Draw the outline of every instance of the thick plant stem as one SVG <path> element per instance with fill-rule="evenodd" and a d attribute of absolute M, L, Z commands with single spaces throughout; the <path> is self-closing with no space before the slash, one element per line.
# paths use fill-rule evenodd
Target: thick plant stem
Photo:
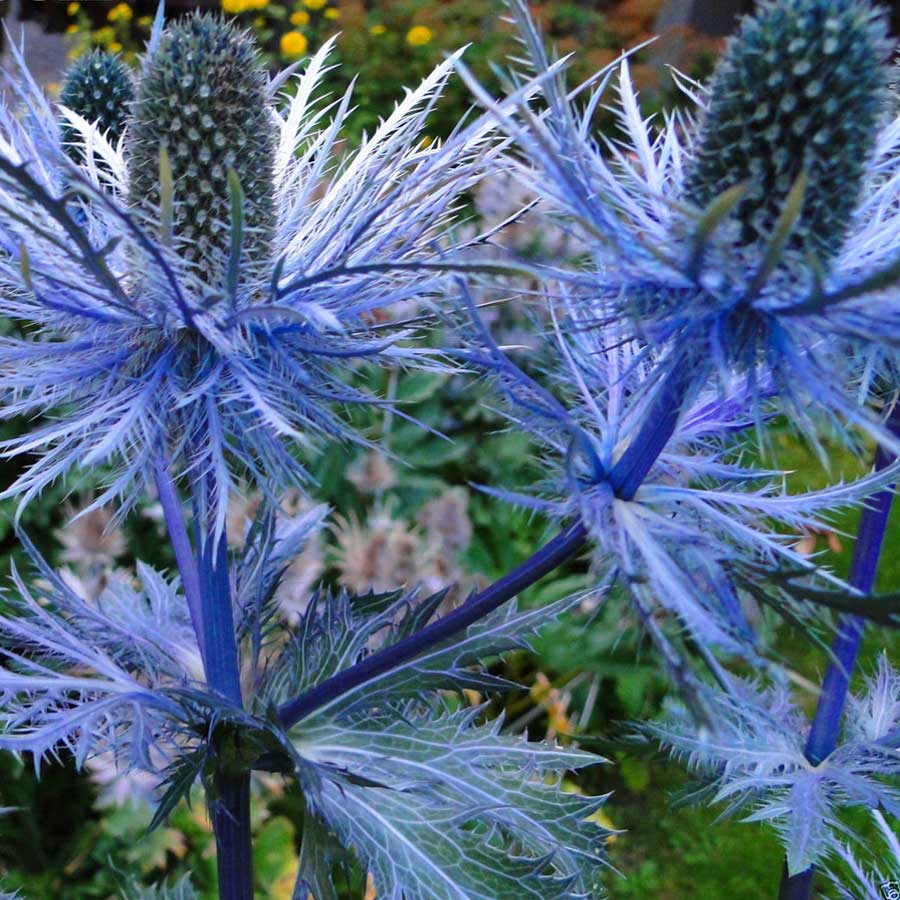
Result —
<path fill-rule="evenodd" d="M 220 900 L 253 900 L 253 874 L 250 817 L 250 774 L 231 776 L 219 774 L 216 779 L 217 798 L 212 810 L 213 825 L 217 849 L 217 864 Z"/>
<path fill-rule="evenodd" d="M 172 546 L 186 599 L 193 628 L 201 652 L 201 656 L 206 666 L 206 654 L 204 644 L 204 628 L 202 608 L 202 599 L 199 573 L 184 520 L 181 503 L 166 460 L 158 458 L 154 466 L 155 481 L 167 529 Z"/>
<path fill-rule="evenodd" d="M 229 576 L 226 541 L 224 535 L 217 540 L 211 535 L 202 536 L 198 535 L 202 606 L 204 629 L 204 642 L 206 649 L 206 673 L 208 686 L 224 696 L 236 706 L 242 706 L 239 669 Z"/>
<path fill-rule="evenodd" d="M 864 627 L 864 618 L 846 614 L 841 618 L 837 634 L 832 645 L 832 660 L 827 667 L 816 711 L 805 748 L 805 753 L 811 764 L 818 765 L 833 752 L 839 739 L 841 722 L 847 698 L 850 679 L 856 663 Z M 874 586 L 894 493 L 894 486 L 874 496 L 862 513 L 859 524 L 849 580 L 851 585 L 863 593 L 870 593 Z M 778 900 L 811 900 L 814 872 L 812 867 L 792 877 L 784 866 Z M 884 469 L 894 458 L 879 446 L 875 456 L 875 469 Z M 895 410 L 888 425 L 893 433 L 900 433 L 900 412 Z"/>
<path fill-rule="evenodd" d="M 421 654 L 431 647 L 448 639 L 490 613 L 579 552 L 587 541 L 587 532 L 583 524 L 579 522 L 569 526 L 525 562 L 483 591 L 474 595 L 452 612 L 415 633 L 391 646 L 372 654 L 356 664 L 321 683 L 296 699 L 282 705 L 279 711 L 279 717 L 285 727 L 290 727 L 316 710 L 350 690 Z"/>
<path fill-rule="evenodd" d="M 688 366 L 676 363 L 663 380 L 644 423 L 637 436 L 609 473 L 609 482 L 616 496 L 623 500 L 632 500 L 654 464 L 672 437 L 685 404 L 686 394 L 690 384 L 690 370 Z"/>
<path fill-rule="evenodd" d="M 207 686 L 238 707 L 242 706 L 238 658 L 233 618 L 226 541 L 223 535 L 217 540 L 202 531 L 200 519 L 195 515 L 195 552 L 187 532 L 181 503 L 167 462 L 161 458 L 155 465 L 156 484 L 195 632 L 201 651 Z M 226 774 L 220 771 L 215 777 L 215 797 L 210 810 L 216 841 L 220 900 L 253 900 L 253 880 L 250 811 L 250 774 Z"/>
<path fill-rule="evenodd" d="M 227 545 L 224 534 L 216 536 L 213 527 L 194 494 L 195 542 L 199 563 L 206 658 L 205 665 L 208 688 L 224 697 L 237 707 L 243 707 L 238 654 L 232 604 Z M 231 773 L 220 769 L 215 776 L 216 796 L 210 808 L 215 833 L 220 900 L 253 900 L 253 877 L 250 808 L 250 773 Z"/>

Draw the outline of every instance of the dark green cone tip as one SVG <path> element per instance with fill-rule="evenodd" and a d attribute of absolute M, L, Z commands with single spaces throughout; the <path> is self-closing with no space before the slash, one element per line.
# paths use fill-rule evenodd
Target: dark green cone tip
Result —
<path fill-rule="evenodd" d="M 251 37 L 215 14 L 193 14 L 167 27 L 153 56 L 147 61 L 129 124 L 127 146 L 132 206 L 158 216 L 160 200 L 160 152 L 166 147 L 174 188 L 173 237 L 182 256 L 196 265 L 198 273 L 212 286 L 221 287 L 229 255 L 231 211 L 228 178 L 230 168 L 236 173 L 244 196 L 242 271 L 265 269 L 269 261 L 275 225 L 273 169 L 276 129 L 267 93 L 267 78 Z"/>
<path fill-rule="evenodd" d="M 809 179 L 801 211 L 792 231 L 789 247 L 804 254 L 811 252 L 824 262 L 840 251 L 860 193 L 887 98 L 889 44 L 885 15 L 865 0 L 762 0 L 756 13 L 745 18 L 717 66 L 711 86 L 711 98 L 699 133 L 696 156 L 686 174 L 685 196 L 702 209 L 728 188 L 745 183 L 748 189 L 735 212 L 741 226 L 741 242 L 747 246 L 770 239 L 789 192 L 804 168 Z"/>
<path fill-rule="evenodd" d="M 130 70 L 121 58 L 104 50 L 95 50 L 76 59 L 66 73 L 60 96 L 60 103 L 80 115 L 89 122 L 97 122 L 98 128 L 114 144 L 122 137 L 130 111 L 130 105 L 134 97 L 134 87 Z M 71 142 L 77 135 L 68 124 L 63 123 L 62 128 L 64 141 Z M 81 152 L 77 146 L 66 146 L 67 153 L 75 159 L 80 158 Z"/>

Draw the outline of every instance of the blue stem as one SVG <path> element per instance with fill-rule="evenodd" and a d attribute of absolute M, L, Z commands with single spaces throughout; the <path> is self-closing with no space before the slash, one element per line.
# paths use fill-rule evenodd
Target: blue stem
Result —
<path fill-rule="evenodd" d="M 197 520 L 197 545 L 199 549 L 199 567 L 201 583 L 202 614 L 204 629 L 204 644 L 206 648 L 206 676 L 208 686 L 225 697 L 236 706 L 242 706 L 242 699 L 231 595 L 226 541 L 223 534 L 217 539 L 211 534 L 199 535 L 200 524 Z"/>
<path fill-rule="evenodd" d="M 690 366 L 676 363 L 664 378 L 643 425 L 638 434 L 613 467 L 609 475 L 609 481 L 616 496 L 624 500 L 632 500 L 637 491 L 673 434 L 685 404 L 690 377 Z"/>
<path fill-rule="evenodd" d="M 158 458 L 154 466 L 155 481 L 166 525 L 175 556 L 193 628 L 205 667 L 206 667 L 206 655 L 204 643 L 203 605 L 199 574 L 183 516 L 181 503 L 167 463 L 163 458 Z"/>
<path fill-rule="evenodd" d="M 224 534 L 216 535 L 205 506 L 200 502 L 201 486 L 194 484 L 194 508 L 195 542 L 198 549 L 205 645 L 207 650 L 205 667 L 208 687 L 239 707 L 243 706 L 230 584 L 227 544 Z M 220 770 L 216 777 L 216 797 L 211 809 L 216 845 L 220 900 L 253 900 L 253 878 L 250 809 L 250 773 L 228 774 Z"/>
<path fill-rule="evenodd" d="M 589 537 L 581 521 L 570 525 L 521 565 L 447 615 L 391 646 L 377 652 L 319 684 L 299 697 L 282 705 L 277 713 L 284 727 L 289 728 L 321 707 L 362 684 L 421 654 L 431 647 L 450 638 L 491 612 L 580 551 Z M 622 455 L 608 477 L 617 495 L 623 499 L 631 499 L 657 458 L 671 438 L 684 405 L 688 384 L 685 374 L 686 366 L 672 368 L 663 383 L 644 427 Z"/>
<path fill-rule="evenodd" d="M 217 848 L 217 865 L 220 900 L 253 900 L 253 875 L 250 818 L 250 773 L 232 777 L 220 774 L 216 778 L 217 798 L 212 811 L 213 824 Z"/>
<path fill-rule="evenodd" d="M 366 682 L 417 656 L 431 647 L 448 639 L 490 613 L 579 552 L 586 543 L 587 532 L 584 526 L 579 522 L 569 526 L 522 564 L 483 591 L 472 596 L 463 604 L 445 616 L 393 645 L 375 653 L 317 685 L 299 697 L 282 705 L 277 713 L 285 728 L 289 728 L 324 705 Z"/>
<path fill-rule="evenodd" d="M 211 528 L 200 531 L 206 519 L 194 514 L 196 553 L 192 547 L 185 524 L 181 503 L 167 463 L 162 457 L 155 465 L 155 479 L 196 637 L 201 650 L 207 686 L 237 706 L 242 706 L 238 659 L 233 617 L 226 541 L 223 534 L 216 540 Z M 220 900 L 253 900 L 253 879 L 250 810 L 250 773 L 233 775 L 220 772 L 215 777 L 216 800 L 211 805 L 211 815 L 216 840 Z"/>
<path fill-rule="evenodd" d="M 860 616 L 846 615 L 841 618 L 832 647 L 832 659 L 827 667 L 815 714 L 804 753 L 812 764 L 818 765 L 836 749 L 851 677 L 856 664 L 865 622 Z M 860 519 L 849 579 L 849 584 L 866 595 L 873 590 L 894 494 L 894 485 L 874 496 L 863 510 Z M 791 877 L 785 864 L 778 900 L 808 900 L 812 895 L 814 867 Z M 879 446 L 875 455 L 875 470 L 881 470 L 893 461 L 893 457 Z M 895 408 L 887 425 L 894 434 L 900 434 L 900 409 Z"/>

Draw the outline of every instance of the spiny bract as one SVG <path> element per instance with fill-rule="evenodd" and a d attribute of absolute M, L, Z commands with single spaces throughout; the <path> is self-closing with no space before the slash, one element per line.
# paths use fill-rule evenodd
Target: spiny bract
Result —
<path fill-rule="evenodd" d="M 863 0 L 767 0 L 753 16 L 746 16 L 717 68 L 695 158 L 686 176 L 685 196 L 703 208 L 724 191 L 742 183 L 747 189 L 737 211 L 743 244 L 752 244 L 769 239 L 793 184 L 805 169 L 809 180 L 802 211 L 791 236 L 793 248 L 827 259 L 839 252 L 873 152 L 879 118 L 886 102 L 884 60 L 888 50 L 884 17 Z"/>
<path fill-rule="evenodd" d="M 131 73 L 121 58 L 104 50 L 98 49 L 77 59 L 68 70 L 60 95 L 61 104 L 81 116 L 89 123 L 96 123 L 99 131 L 107 136 L 110 143 L 115 144 L 123 135 L 131 103 L 134 98 L 134 88 Z M 68 146 L 67 151 L 73 158 L 80 159 L 82 152 L 79 148 Z M 65 137 L 70 140 L 75 136 L 67 126 L 63 126 Z"/>
<path fill-rule="evenodd" d="M 139 88 L 127 142 L 131 203 L 155 216 L 160 204 L 160 151 L 166 148 L 174 187 L 173 236 L 183 257 L 197 265 L 199 274 L 215 285 L 221 280 L 229 252 L 230 230 L 229 169 L 236 173 L 244 195 L 243 264 L 259 270 L 269 258 L 275 224 L 273 169 L 277 126 L 267 92 L 267 77 L 250 36 L 217 15 L 195 14 L 167 27 L 158 47 L 148 61 Z"/>

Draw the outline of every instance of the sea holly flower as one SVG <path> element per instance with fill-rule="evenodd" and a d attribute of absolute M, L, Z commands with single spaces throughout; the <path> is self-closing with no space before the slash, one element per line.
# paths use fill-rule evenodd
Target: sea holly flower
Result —
<path fill-rule="evenodd" d="M 538 371 L 529 376 L 495 342 L 468 300 L 475 329 L 466 358 L 488 372 L 506 402 L 501 410 L 514 428 L 531 434 L 541 445 L 544 476 L 528 494 L 483 485 L 482 490 L 563 521 L 581 522 L 593 547 L 593 569 L 600 584 L 618 580 L 628 592 L 640 620 L 663 650 L 676 676 L 687 687 L 682 653 L 676 653 L 656 613 L 667 611 L 707 658 L 714 648 L 758 660 L 764 648 L 745 617 L 742 598 L 749 596 L 793 618 L 823 624 L 821 611 L 806 601 L 848 591 L 844 582 L 796 549 L 797 535 L 825 527 L 838 509 L 861 504 L 875 491 L 896 479 L 897 465 L 821 490 L 789 495 L 782 474 L 746 460 L 752 437 L 754 387 L 745 379 L 660 400 L 658 370 L 677 373 L 669 356 L 656 354 L 627 336 L 627 330 L 611 324 L 602 330 L 593 327 L 596 314 L 583 298 L 570 303 L 556 298 L 549 334 L 541 336 Z M 666 438 L 661 446 L 652 443 L 659 428 Z"/>
<path fill-rule="evenodd" d="M 196 15 L 154 32 L 125 141 L 114 146 L 82 114 L 61 112 L 84 140 L 85 161 L 78 167 L 65 157 L 57 112 L 34 87 L 20 91 L 24 115 L 3 114 L 0 152 L 0 279 L 5 284 L 0 313 L 32 324 L 25 337 L 5 337 L 0 348 L 0 372 L 6 417 L 56 411 L 53 421 L 3 444 L 8 456 L 41 452 L 8 492 L 29 498 L 72 468 L 108 465 L 111 479 L 98 504 L 118 498 L 124 514 L 164 460 L 177 473 L 187 469 L 218 534 L 223 529 L 227 494 L 239 473 L 273 496 L 305 474 L 294 445 L 307 445 L 318 435 L 349 436 L 335 406 L 373 399 L 342 382 L 342 368 L 374 359 L 390 365 L 428 362 L 427 352 L 403 343 L 405 332 L 374 323 L 379 311 L 400 300 L 426 301 L 441 294 L 447 253 L 438 246 L 462 194 L 478 180 L 485 155 L 493 152 L 488 126 L 475 126 L 444 144 L 422 145 L 422 125 L 453 68 L 452 59 L 439 66 L 354 152 L 336 152 L 351 99 L 349 92 L 329 107 L 316 98 L 332 44 L 312 58 L 281 113 L 274 102 L 282 79 L 267 83 L 243 32 L 214 16 Z M 230 75 L 227 91 L 204 80 L 203 68 Z"/>
<path fill-rule="evenodd" d="M 511 2 L 546 107 L 544 111 L 517 92 L 518 114 L 493 102 L 461 65 L 465 78 L 520 150 L 519 177 L 587 248 L 580 266 L 554 267 L 553 275 L 569 284 L 574 303 L 583 296 L 598 329 L 613 321 L 630 321 L 629 335 L 656 349 L 671 348 L 690 381 L 703 384 L 716 374 L 726 386 L 736 372 L 751 377 L 759 417 L 773 387 L 797 425 L 815 440 L 816 427 L 809 417 L 810 401 L 869 429 L 890 444 L 892 439 L 873 416 L 860 410 L 856 391 L 861 365 L 882 351 L 893 356 L 900 338 L 897 272 L 900 250 L 896 198 L 899 128 L 889 115 L 886 25 L 884 13 L 866 0 L 764 0 L 731 39 L 708 88 L 676 75 L 693 109 L 644 118 L 626 60 L 610 66 L 572 92 L 552 67 L 524 3 Z M 615 83 L 619 137 L 606 140 L 594 136 L 593 117 Z"/>
<path fill-rule="evenodd" d="M 122 138 L 134 95 L 133 79 L 128 67 L 118 56 L 101 49 L 96 49 L 89 53 L 77 58 L 67 72 L 60 98 L 61 105 L 87 122 L 96 125 L 97 129 L 113 146 Z M 69 153 L 75 155 L 76 161 L 81 150 L 76 146 L 70 146 Z M 69 137 L 76 144 L 75 135 L 69 126 Z M 63 138 L 67 136 L 67 127 L 63 125 Z"/>
<path fill-rule="evenodd" d="M 852 708 L 837 748 L 819 764 L 812 764 L 805 755 L 806 717 L 783 683 L 765 687 L 731 678 L 725 689 L 709 696 L 714 712 L 711 723 L 699 729 L 683 707 L 672 705 L 661 721 L 648 724 L 645 730 L 696 771 L 710 788 L 711 803 L 724 802 L 727 813 L 746 812 L 745 821 L 767 821 L 776 828 L 786 849 L 789 873 L 795 875 L 840 849 L 851 831 L 839 816 L 840 809 L 851 805 L 883 810 L 896 817 L 900 811 L 900 759 L 897 754 L 900 719 L 900 677 L 882 657 L 876 672 L 867 681 L 863 691 L 851 701 Z"/>

